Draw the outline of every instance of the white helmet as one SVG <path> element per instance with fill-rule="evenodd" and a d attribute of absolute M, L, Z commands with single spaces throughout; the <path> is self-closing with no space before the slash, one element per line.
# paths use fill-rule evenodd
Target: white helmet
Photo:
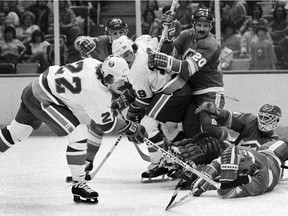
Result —
<path fill-rule="evenodd" d="M 88 36 L 79 36 L 79 38 L 78 36 L 74 42 L 74 46 L 76 50 L 77 49 L 80 53 L 82 58 L 86 58 L 90 56 L 88 55 L 96 49 L 96 44 L 92 38 Z"/>
<path fill-rule="evenodd" d="M 122 58 L 120 56 L 110 55 L 104 61 L 102 65 L 102 71 L 105 84 L 112 85 L 115 83 L 120 80 L 127 80 L 127 77 L 129 73 L 129 68 L 127 62 Z"/>
<path fill-rule="evenodd" d="M 132 44 L 133 46 L 133 41 L 126 36 L 124 35 L 121 36 L 121 37 L 113 41 L 112 46 L 112 50 L 113 54 L 117 55 L 119 56 L 123 54 L 129 50 L 132 52 L 133 51 Z"/>
<path fill-rule="evenodd" d="M 281 115 L 281 110 L 278 106 L 269 104 L 264 104 L 260 109 L 258 113 L 257 119 L 258 121 L 258 127 L 260 131 L 267 132 L 276 129 L 280 120 L 282 113 Z"/>

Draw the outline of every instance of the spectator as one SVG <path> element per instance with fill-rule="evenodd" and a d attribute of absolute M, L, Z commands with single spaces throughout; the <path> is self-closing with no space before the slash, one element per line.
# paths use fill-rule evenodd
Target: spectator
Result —
<path fill-rule="evenodd" d="M 251 69 L 258 70 L 271 70 L 275 69 L 276 60 L 277 61 L 272 42 L 267 40 L 266 38 L 267 32 L 268 31 L 266 26 L 258 26 L 256 30 L 257 37 L 256 40 L 252 41 L 251 46 L 251 55 L 252 59 L 251 64 Z"/>
<path fill-rule="evenodd" d="M 155 15 L 155 20 L 159 22 L 160 24 L 160 20 L 162 16 L 162 12 L 161 14 L 162 10 L 159 8 L 158 1 L 156 0 L 147 0 L 146 5 L 146 9 L 144 10 L 149 10 L 147 9 L 153 10 L 153 11 Z"/>
<path fill-rule="evenodd" d="M 222 22 L 232 22 L 236 29 L 240 29 L 240 28 L 243 24 L 246 18 L 247 12 L 246 13 L 245 3 L 243 1 L 239 0 L 234 0 L 236 1 L 226 1 L 222 10 Z"/>
<path fill-rule="evenodd" d="M 241 46 L 240 48 L 241 42 L 241 35 L 237 33 L 237 30 L 231 22 L 227 23 L 226 23 L 221 26 L 221 29 L 223 40 L 221 44 L 223 44 L 223 47 L 226 47 L 230 49 L 235 53 L 240 53 Z"/>
<path fill-rule="evenodd" d="M 25 62 L 36 62 L 40 64 L 40 71 L 41 73 L 46 70 L 49 66 L 48 57 L 47 55 L 50 44 L 49 42 L 45 41 L 44 40 L 44 36 L 41 30 L 36 29 L 32 34 L 32 37 L 28 45 L 27 44 L 27 48 L 23 54 L 23 58 Z"/>
<path fill-rule="evenodd" d="M 39 26 L 34 24 L 35 17 L 33 13 L 29 11 L 25 11 L 22 15 L 21 17 L 20 26 L 16 28 L 16 36 L 25 46 L 31 40 L 32 32 L 37 29 L 39 29 Z"/>
<path fill-rule="evenodd" d="M 250 30 L 245 33 L 244 34 L 241 39 L 241 44 L 240 57 L 246 57 L 250 58 L 251 56 L 251 45 L 252 41 L 256 40 L 257 38 L 256 29 L 259 25 L 258 21 L 254 20 L 251 27 L 251 30 Z M 271 36 L 268 32 L 265 36 L 265 37 L 267 40 L 272 42 Z"/>
<path fill-rule="evenodd" d="M 227 47 L 223 41 L 223 37 L 221 37 L 221 69 L 226 70 L 230 69 L 230 64 L 233 57 L 233 51 Z"/>
<path fill-rule="evenodd" d="M 2 41 L 0 41 L 0 62 L 8 62 L 12 63 L 16 65 L 17 63 L 21 62 L 22 54 L 26 47 L 24 45 L 20 40 L 16 39 L 16 31 L 14 27 L 12 26 L 6 26 L 4 30 L 4 40 Z"/>
<path fill-rule="evenodd" d="M 193 15 L 190 5 L 190 1 L 188 0 L 182 0 L 178 2 L 179 5 L 176 10 L 176 19 L 181 23 L 183 31 L 185 29 L 188 29 L 192 27 L 192 13 Z"/>
<path fill-rule="evenodd" d="M 11 24 L 13 24 L 14 27 L 18 27 L 19 25 L 19 18 L 17 14 L 17 13 L 12 11 L 8 2 L 7 1 L 3 1 L 5 2 L 2 2 L 2 10 L 5 14 L 7 20 L 8 19 Z"/>
<path fill-rule="evenodd" d="M 4 30 L 6 26 L 5 20 L 6 20 L 4 12 L 0 11 L 0 40 L 4 40 Z"/>
<path fill-rule="evenodd" d="M 44 34 L 44 35 L 48 34 L 49 18 L 50 10 L 51 9 L 47 6 L 48 2 L 47 0 L 37 0 L 36 3 L 26 8 L 26 11 L 31 11 L 35 16 L 35 20 L 34 24 L 38 25 L 40 29 Z"/>
<path fill-rule="evenodd" d="M 262 7 L 258 4 L 254 4 L 254 6 L 252 12 L 252 16 L 248 19 L 246 20 L 242 26 L 239 31 L 242 36 L 250 27 L 251 29 L 252 24 L 254 20 L 258 21 L 259 25 L 264 25 L 264 26 L 268 25 L 268 23 L 267 19 L 263 18 L 262 15 L 263 15 L 263 11 Z"/>
<path fill-rule="evenodd" d="M 288 23 L 287 14 L 285 9 L 283 5 L 277 5 L 274 10 L 273 15 L 273 19 L 268 25 L 268 31 L 272 37 L 273 43 L 275 46 L 274 51 L 275 49 L 276 56 L 278 60 L 281 67 L 284 65 L 285 68 L 285 62 L 288 61 L 287 52 L 287 40 L 288 38 L 284 38 L 287 36 L 288 32 Z"/>
<path fill-rule="evenodd" d="M 149 9 L 144 11 L 143 19 L 141 26 L 142 30 L 142 34 L 147 34 L 151 36 L 152 37 L 157 37 L 159 34 L 160 24 L 155 19 L 155 15 L 153 10 Z"/>
<path fill-rule="evenodd" d="M 67 39 L 67 43 L 66 44 L 68 47 L 72 45 L 73 45 L 74 41 L 73 39 L 77 38 L 81 33 L 81 28 L 77 26 L 76 17 L 75 13 L 73 11 L 70 7 L 67 0 L 60 0 L 59 3 L 59 17 L 60 33 L 66 35 Z M 49 15 L 49 24 L 48 33 L 53 35 L 54 31 L 54 16 L 52 12 Z"/>

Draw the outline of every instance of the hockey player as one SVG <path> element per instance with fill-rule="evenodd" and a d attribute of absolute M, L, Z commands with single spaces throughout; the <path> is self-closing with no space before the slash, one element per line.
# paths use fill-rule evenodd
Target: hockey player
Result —
<path fill-rule="evenodd" d="M 116 39 L 123 35 L 127 35 L 129 31 L 127 23 L 125 22 L 120 18 L 112 18 L 107 22 L 107 26 L 105 27 L 106 35 L 101 35 L 96 37 L 84 36 L 80 36 L 75 40 L 74 44 L 75 48 L 79 51 L 83 59 L 84 58 L 91 57 L 103 62 L 106 57 L 112 54 L 112 42 Z"/>
<path fill-rule="evenodd" d="M 191 86 L 193 97 L 184 119 L 183 128 L 186 136 L 191 138 L 202 131 L 208 131 L 214 134 L 221 139 L 229 139 L 229 133 L 223 128 L 218 126 L 214 120 L 206 113 L 201 113 L 200 116 L 194 114 L 196 107 L 206 101 L 214 102 L 217 107 L 224 107 L 225 101 L 224 97 L 223 76 L 222 72 L 218 70 L 220 59 L 221 47 L 210 31 L 213 26 L 214 18 L 209 10 L 200 8 L 193 16 L 193 28 L 182 31 L 173 42 L 166 41 L 163 45 L 162 49 L 167 53 L 169 49 L 173 55 L 182 58 L 182 61 L 161 52 L 151 52 L 149 55 L 149 66 L 164 69 L 170 73 L 179 74 L 187 79 Z M 165 25 L 170 25 L 175 17 L 171 11 L 167 11 L 162 18 L 162 23 Z"/>
<path fill-rule="evenodd" d="M 171 128 L 165 129 L 170 131 L 165 134 L 169 141 L 176 141 L 181 140 L 185 137 L 182 131 L 180 131 L 177 124 L 183 120 L 184 115 L 188 103 L 191 99 L 191 89 L 187 83 L 183 81 L 181 77 L 177 75 L 172 76 L 167 73 L 162 73 L 161 70 L 155 69 L 153 72 L 148 66 L 148 56 L 146 49 L 156 50 L 157 45 L 158 43 L 157 38 L 151 38 L 151 36 L 143 35 L 136 39 L 135 43 L 126 36 L 122 36 L 113 42 L 112 47 L 113 53 L 122 57 L 126 60 L 130 68 L 128 79 L 136 93 L 137 96 L 135 102 L 130 105 L 127 114 L 127 118 L 134 121 L 141 121 L 141 124 L 146 128 L 149 139 L 160 147 L 164 149 L 164 141 L 162 132 L 159 129 L 159 123 L 176 122 L 173 124 L 171 123 Z M 151 159 L 151 163 L 148 167 L 148 171 L 142 173 L 142 178 L 153 178 L 165 174 L 170 173 L 171 169 L 164 166 L 162 158 L 163 154 L 158 150 L 154 150 L 152 146 L 147 146 Z M 143 108 L 145 113 L 143 118 L 141 117 Z"/>
<path fill-rule="evenodd" d="M 129 31 L 127 23 L 120 18 L 111 18 L 107 23 L 105 28 L 106 34 L 95 37 L 85 36 L 80 36 L 75 40 L 74 44 L 75 48 L 79 51 L 83 59 L 90 57 L 94 58 L 102 62 L 106 59 L 106 57 L 112 54 L 112 42 L 116 39 L 123 35 L 127 35 Z M 87 143 L 87 148 L 86 169 L 87 175 L 86 180 L 89 180 L 89 173 L 93 168 L 93 162 L 96 155 L 101 145 L 103 137 L 103 131 L 101 131 L 100 126 L 95 123 L 96 122 L 91 121 L 89 131 L 89 135 Z M 130 86 L 126 84 L 123 88 L 122 91 Z M 118 97 L 118 93 L 113 93 L 113 97 Z M 127 97 L 130 97 L 130 92 L 127 92 Z M 69 181 L 69 178 L 66 179 Z M 133 100 L 133 98 L 129 100 Z"/>
<path fill-rule="evenodd" d="M 218 122 L 218 124 L 239 133 L 239 134 L 233 144 L 257 149 L 265 143 L 279 139 L 275 132 L 281 117 L 281 110 L 278 106 L 270 104 L 264 104 L 260 109 L 256 117 L 253 113 L 240 113 L 218 108 L 211 102 L 205 102 L 196 109 L 196 113 L 205 112 Z M 193 161 L 197 165 L 210 163 L 211 159 L 211 156 L 216 154 L 216 156 L 224 150 L 223 148 L 219 148 L 219 145 L 215 145 L 211 142 L 199 143 L 192 139 L 186 139 L 175 144 L 179 149 L 184 160 L 187 161 Z M 178 184 L 178 186 L 184 189 L 190 188 L 191 183 L 195 180 L 196 176 L 188 172 L 184 174 Z"/>
<path fill-rule="evenodd" d="M 229 129 L 233 130 L 239 133 L 239 134 L 235 141 L 234 140 L 235 145 L 239 145 L 246 146 L 253 148 L 257 148 L 268 141 L 278 139 L 278 137 L 275 132 L 275 130 L 278 126 L 281 116 L 281 110 L 278 106 L 271 104 L 264 104 L 260 109 L 256 117 L 253 113 L 243 113 L 233 112 L 229 110 L 221 109 L 217 108 L 213 103 L 209 102 L 205 102 L 196 109 L 195 114 L 205 112 L 218 122 L 219 125 L 224 126 Z"/>
<path fill-rule="evenodd" d="M 95 59 L 89 58 L 60 67 L 58 66 L 50 66 L 46 71 L 33 81 L 23 90 L 21 98 L 22 102 L 15 118 L 10 125 L 7 126 L 0 131 L 0 153 L 3 153 L 15 144 L 22 141 L 30 135 L 33 129 L 37 130 L 44 121 L 57 135 L 67 137 L 69 143 L 66 152 L 67 162 L 73 178 L 72 194 L 73 192 L 75 202 L 87 201 L 90 202 L 97 202 L 98 193 L 89 187 L 84 180 L 85 174 L 85 165 L 87 141 L 87 129 L 86 122 L 82 122 L 83 117 L 87 116 L 100 126 L 101 131 L 105 133 L 110 133 L 115 132 L 121 134 L 125 134 L 132 140 L 137 143 L 142 143 L 146 132 L 144 127 L 129 120 L 125 121 L 114 116 L 110 109 L 112 97 L 111 91 L 117 91 L 124 83 L 127 78 L 129 71 L 128 65 L 121 57 L 110 56 L 102 63 Z"/>
<path fill-rule="evenodd" d="M 228 147 L 218 159 L 213 160 L 211 164 L 205 166 L 203 172 L 212 179 L 218 177 L 221 184 L 221 188 L 217 190 L 218 195 L 224 199 L 231 198 L 235 198 L 260 195 L 266 192 L 272 191 L 279 181 L 281 170 L 281 164 L 285 162 L 288 158 L 288 146 L 286 141 L 280 140 L 275 140 L 266 143 L 260 147 L 257 151 L 248 147 L 238 146 Z M 193 196 L 199 196 L 207 190 L 212 189 L 209 183 L 200 178 L 198 178 L 193 186 Z"/>

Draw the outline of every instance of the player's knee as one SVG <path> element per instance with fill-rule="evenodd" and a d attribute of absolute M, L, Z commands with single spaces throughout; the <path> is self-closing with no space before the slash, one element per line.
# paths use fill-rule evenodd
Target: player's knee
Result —
<path fill-rule="evenodd" d="M 7 128 L 9 131 L 11 135 L 11 137 L 14 142 L 14 143 L 19 142 L 29 137 L 33 130 L 32 126 L 24 124 L 19 123 L 15 120 L 14 119 L 11 123 L 11 125 L 7 126 Z"/>
<path fill-rule="evenodd" d="M 150 138 L 154 136 L 158 133 L 159 133 L 158 125 L 159 123 L 158 121 L 146 115 L 142 118 L 141 123 L 145 128 L 147 132 L 148 136 L 148 138 Z"/>
<path fill-rule="evenodd" d="M 71 148 L 79 150 L 85 150 L 87 147 L 87 138 L 88 130 L 86 125 L 84 124 L 80 124 L 74 129 L 72 133 L 71 133 L 67 136 L 69 144 L 68 144 Z"/>

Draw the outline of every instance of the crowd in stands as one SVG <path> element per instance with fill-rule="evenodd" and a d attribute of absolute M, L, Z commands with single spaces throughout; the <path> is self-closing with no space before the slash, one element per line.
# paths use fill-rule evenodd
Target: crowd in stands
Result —
<path fill-rule="evenodd" d="M 220 0 L 221 34 L 222 60 L 222 69 L 233 69 L 233 62 L 245 60 L 249 61 L 248 67 L 243 69 L 267 70 L 280 69 L 288 69 L 288 24 L 287 12 L 288 4 L 288 0 L 260 1 L 238 0 L 232 1 Z M 13 0 L 15 1 L 0 1 L 0 63 L 8 62 L 13 64 L 35 62 L 40 63 L 40 68 L 39 73 L 43 72 L 48 66 L 53 64 L 53 57 L 54 53 L 53 42 L 45 40 L 47 35 L 53 35 L 54 27 L 53 2 L 46 0 L 22 1 Z M 92 8 L 90 15 L 92 21 L 96 22 L 96 8 L 97 6 L 95 1 L 83 1 L 59 0 L 59 9 L 60 33 L 65 39 L 65 60 L 61 61 L 61 64 L 72 62 L 82 58 L 74 47 L 74 42 L 77 37 L 84 34 L 82 23 L 80 23 L 74 12 L 70 7 L 74 5 L 82 5 Z M 142 17 L 142 34 L 148 34 L 154 37 L 160 37 L 162 32 L 161 18 L 163 13 L 170 9 L 171 1 L 149 0 L 145 0 Z M 214 11 L 214 1 L 179 0 L 176 9 L 176 18 L 175 23 L 176 37 L 181 31 L 192 27 L 192 15 L 199 7 L 208 8 Z M 99 1 L 103 8 L 108 3 L 104 1 Z M 215 29 L 210 31 L 215 34 Z"/>

